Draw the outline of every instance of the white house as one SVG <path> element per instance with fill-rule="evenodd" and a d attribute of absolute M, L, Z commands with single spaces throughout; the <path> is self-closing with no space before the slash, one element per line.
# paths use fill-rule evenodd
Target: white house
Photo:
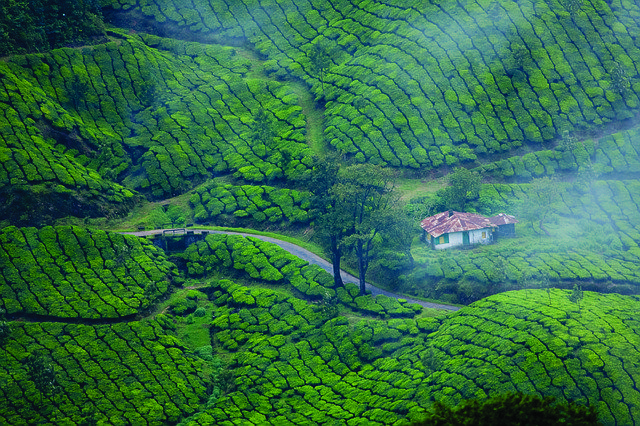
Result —
<path fill-rule="evenodd" d="M 421 224 L 426 242 L 435 249 L 443 249 L 458 246 L 481 244 L 489 244 L 500 236 L 515 236 L 515 225 L 518 221 L 513 216 L 502 214 L 489 218 L 473 213 L 466 213 L 451 211 L 446 211 L 422 220 Z"/>

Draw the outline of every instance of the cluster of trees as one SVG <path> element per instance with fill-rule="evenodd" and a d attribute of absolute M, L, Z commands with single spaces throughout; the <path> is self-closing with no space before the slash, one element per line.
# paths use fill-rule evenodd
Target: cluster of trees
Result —
<path fill-rule="evenodd" d="M 464 401 L 454 407 L 439 402 L 435 403 L 423 420 L 412 423 L 412 426 L 460 426 L 472 424 L 478 426 L 491 426 L 499 424 L 506 426 L 555 426 L 559 424 L 565 424 L 575 426 L 596 426 L 601 424 L 598 420 L 597 411 L 593 405 L 586 406 L 570 402 L 559 402 L 555 397 L 549 396 L 543 398 L 537 395 L 529 395 L 521 393 L 506 393 L 483 399 L 475 398 Z"/>
<path fill-rule="evenodd" d="M 333 266 L 336 287 L 344 286 L 339 272 L 343 255 L 348 251 L 353 252 L 357 261 L 361 294 L 365 294 L 365 280 L 367 271 L 372 261 L 382 250 L 396 250 L 410 258 L 409 251 L 416 225 L 404 211 L 398 195 L 394 190 L 396 173 L 392 170 L 371 164 L 358 164 L 341 167 L 335 158 L 328 157 L 318 161 L 307 180 L 307 187 L 313 188 L 311 211 L 315 218 L 314 229 L 318 240 L 323 244 L 330 255 Z"/>
<path fill-rule="evenodd" d="M 105 27 L 103 22 L 101 6 L 99 0 L 38 0 L 32 1 L 6 0 L 0 6 L 0 56 L 33 52 L 41 52 L 71 44 L 78 45 L 105 41 Z"/>

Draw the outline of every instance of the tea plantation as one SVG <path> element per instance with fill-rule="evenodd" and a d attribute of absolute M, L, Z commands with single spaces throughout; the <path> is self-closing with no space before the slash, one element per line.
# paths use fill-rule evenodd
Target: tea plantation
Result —
<path fill-rule="evenodd" d="M 462 0 L 457 2 L 417 0 L 106 0 L 97 1 L 45 0 L 0 4 L 0 425 L 407 425 L 420 420 L 436 401 L 448 404 L 521 392 L 594 406 L 603 425 L 640 425 L 640 322 L 640 146 L 640 5 L 629 0 Z M 517 216 L 516 238 L 499 238 L 495 244 L 459 250 L 432 250 L 420 237 L 419 219 L 446 210 L 448 177 L 462 167 L 478 174 L 479 191 L 463 194 L 466 210 L 491 215 L 506 213 Z M 279 232 L 329 253 L 328 246 L 341 251 L 342 267 L 357 269 L 357 253 L 378 254 L 361 263 L 368 279 L 395 296 L 362 294 L 354 283 L 338 286 L 330 273 L 261 238 L 222 233 L 192 234 L 189 227 L 211 225 Z M 388 235 L 373 226 L 392 217 L 369 215 L 367 203 L 359 213 L 341 209 L 359 197 L 347 177 L 332 171 L 359 163 L 373 163 L 394 171 L 394 193 L 382 202 L 397 205 L 393 223 L 416 222 L 401 235 Z M 163 235 L 152 240 L 120 232 L 184 227 L 184 239 Z M 458 312 L 440 311 L 407 301 L 402 294 L 460 305 Z M 333 212 L 361 216 L 342 238 L 341 217 Z M 543 184 L 552 193 L 548 203 L 538 196 Z"/>
<path fill-rule="evenodd" d="M 319 100 L 326 103 L 325 138 L 337 149 L 359 160 L 413 168 L 433 168 L 467 162 L 489 153 L 509 152 L 523 145 L 536 146 L 568 131 L 581 130 L 632 117 L 638 106 L 638 63 L 640 56 L 638 41 L 631 35 L 638 31 L 638 4 L 625 1 L 604 2 L 594 1 L 577 2 L 578 8 L 567 6 L 570 2 L 550 1 L 433 3 L 421 1 L 303 1 L 281 0 L 269 2 L 215 0 L 189 9 L 172 0 L 142 2 L 135 0 L 104 0 L 115 14 L 136 11 L 160 23 L 169 23 L 181 27 L 194 37 L 216 36 L 218 40 L 246 40 L 268 58 L 267 71 L 278 77 L 291 75 L 306 80 Z M 318 44 L 327 58 L 314 64 L 312 51 Z"/>

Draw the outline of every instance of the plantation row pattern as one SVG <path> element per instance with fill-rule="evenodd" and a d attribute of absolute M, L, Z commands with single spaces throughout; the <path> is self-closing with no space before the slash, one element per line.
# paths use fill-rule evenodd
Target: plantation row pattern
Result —
<path fill-rule="evenodd" d="M 205 240 L 189 246 L 183 256 L 187 262 L 188 274 L 192 277 L 200 277 L 216 271 L 223 272 L 240 271 L 254 279 L 276 284 L 289 285 L 310 300 L 328 300 L 335 297 L 341 303 L 364 314 L 388 317 L 413 316 L 422 310 L 422 306 L 379 294 L 375 298 L 368 295 L 360 296 L 358 286 L 349 282 L 343 287 L 335 287 L 333 276 L 317 265 L 311 265 L 274 244 L 254 237 L 220 234 L 210 234 Z M 242 301 L 249 306 L 256 302 L 252 296 L 245 297 L 254 302 Z"/>
<path fill-rule="evenodd" d="M 443 322 L 442 327 L 430 338 L 440 370 L 429 376 L 430 391 L 442 396 L 444 402 L 456 403 L 462 399 L 515 391 L 555 396 L 559 399 L 591 404 L 597 408 L 599 421 L 606 425 L 629 425 L 638 423 L 640 395 L 635 381 L 640 367 L 637 360 L 640 339 L 636 312 L 639 306 L 637 298 L 618 295 L 585 292 L 580 305 L 569 301 L 569 292 L 555 289 L 548 294 L 544 290 L 517 291 L 492 296 L 465 308 Z"/>
<path fill-rule="evenodd" d="M 25 198 L 40 197 L 50 193 L 64 196 L 78 191 L 82 196 L 76 196 L 76 202 L 82 206 L 71 212 L 81 216 L 92 209 L 91 204 L 105 205 L 107 203 L 120 204 L 131 201 L 133 193 L 120 185 L 114 184 L 102 178 L 99 173 L 64 153 L 65 149 L 51 138 L 46 136 L 38 122 L 45 121 L 54 126 L 74 129 L 78 123 L 59 105 L 51 101 L 35 83 L 15 72 L 19 69 L 12 64 L 4 62 L 0 66 L 0 144 L 0 190 L 8 193 L 21 192 L 25 194 Z M 28 208 L 23 208 L 24 214 L 28 214 Z M 8 209 L 6 216 L 12 213 Z"/>
<path fill-rule="evenodd" d="M 640 129 L 634 128 L 594 140 L 590 139 L 583 141 L 568 149 L 542 150 L 525 154 L 521 156 L 514 156 L 481 166 L 477 169 L 484 175 L 492 176 L 499 179 L 508 178 L 514 178 L 521 181 L 543 176 L 551 176 L 560 172 L 578 172 L 585 166 L 593 166 L 593 172 L 596 176 L 605 177 L 611 173 L 640 173 L 640 154 L 636 148 L 640 139 Z"/>
<path fill-rule="evenodd" d="M 214 222 L 222 215 L 231 216 L 240 220 L 244 218 L 251 219 L 256 222 L 263 222 L 280 223 L 285 221 L 291 223 L 299 222 L 304 223 L 310 220 L 309 211 L 311 194 L 307 191 L 301 191 L 262 185 L 234 185 L 228 184 L 222 185 L 213 181 L 198 188 L 190 198 L 190 204 L 194 211 L 194 220 L 199 223 Z"/>
<path fill-rule="evenodd" d="M 27 228 L 5 227 L 0 232 L 0 283 L 1 307 L 10 315 L 41 315 L 62 318 L 115 318 L 131 316 L 141 312 L 169 290 L 172 280 L 177 277 L 177 270 L 162 251 L 144 239 L 107 232 L 68 226 L 46 227 L 40 228 Z"/>
<path fill-rule="evenodd" d="M 307 80 L 317 98 L 326 101 L 326 139 L 339 151 L 353 155 L 357 160 L 407 167 L 433 168 L 475 160 L 479 154 L 507 152 L 526 143 L 535 145 L 572 131 L 630 118 L 639 106 L 640 83 L 638 77 L 639 41 L 631 37 L 639 24 L 628 15 L 640 11 L 630 2 L 603 3 L 587 1 L 572 15 L 561 1 L 480 3 L 470 0 L 444 5 L 403 2 L 302 1 L 278 0 L 274 2 L 214 0 L 188 8 L 173 0 L 158 0 L 151 3 L 134 0 L 106 0 L 104 4 L 118 10 L 137 10 L 160 21 L 176 23 L 196 33 L 214 32 L 230 38 L 245 38 L 267 57 L 267 70 L 277 76 L 291 75 Z M 329 53 L 327 70 L 318 73 L 309 57 L 313 45 L 321 44 Z M 617 69 L 623 77 L 616 81 Z"/>
<path fill-rule="evenodd" d="M 182 417 L 196 411 L 207 398 L 207 379 L 204 375 L 204 362 L 189 353 L 179 340 L 167 334 L 156 320 L 97 326 L 43 322 L 39 323 L 12 323 L 12 336 L 3 346 L 0 361 L 0 374 L 3 384 L 0 390 L 0 423 L 7 425 L 39 424 L 50 425 L 87 423 L 121 425 L 140 424 L 159 425 L 176 422 Z M 38 353 L 50 361 L 55 373 L 58 388 L 50 394 L 41 396 L 28 374 L 23 362 L 30 353 Z"/>
<path fill-rule="evenodd" d="M 291 176 L 307 168 L 309 149 L 305 143 L 305 122 L 296 96 L 289 86 L 275 81 L 247 77 L 252 63 L 231 48 L 182 42 L 157 37 L 119 34 L 119 40 L 84 49 L 58 49 L 43 55 L 14 56 L 3 68 L 2 84 L 7 87 L 5 96 L 16 111 L 6 114 L 5 125 L 0 128 L 2 139 L 8 139 L 13 134 L 21 134 L 27 151 L 40 139 L 46 139 L 34 122 L 41 119 L 53 129 L 49 133 L 68 136 L 59 142 L 48 140 L 62 156 L 112 179 L 122 180 L 128 187 L 149 192 L 155 197 L 186 191 L 194 182 L 203 181 L 213 173 L 235 172 L 238 177 L 255 181 Z M 259 111 L 265 111 L 276 136 L 269 147 L 250 142 L 253 118 Z M 41 163 L 32 163 L 27 155 L 24 159 L 33 179 L 37 179 Z M 26 131 L 22 122 L 31 123 Z"/>
<path fill-rule="evenodd" d="M 343 316 L 328 320 L 310 303 L 269 289 L 244 287 L 227 280 L 221 280 L 205 290 L 217 306 L 212 326 L 215 331 L 214 342 L 218 347 L 232 352 L 236 390 L 185 421 L 185 425 L 201 425 L 264 424 L 285 425 L 304 424 L 310 421 L 316 424 L 373 425 L 395 424 L 407 415 L 411 417 L 420 411 L 426 389 L 421 384 L 426 374 L 419 355 L 425 348 L 426 333 L 436 330 L 440 322 L 431 318 L 396 318 L 385 322 L 377 320 L 361 320 L 353 328 Z"/>

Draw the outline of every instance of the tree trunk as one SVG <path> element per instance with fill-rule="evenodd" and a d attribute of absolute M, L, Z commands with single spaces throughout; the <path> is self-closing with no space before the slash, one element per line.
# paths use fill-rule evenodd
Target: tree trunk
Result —
<path fill-rule="evenodd" d="M 340 266 L 341 256 L 341 250 L 338 245 L 338 240 L 337 236 L 331 235 L 331 256 L 333 269 L 334 281 L 336 288 L 344 286 L 341 276 Z"/>
<path fill-rule="evenodd" d="M 366 295 L 366 283 L 365 279 L 367 267 L 367 262 L 366 262 L 364 250 L 362 242 L 359 241 L 356 245 L 356 253 L 358 260 L 359 283 L 360 291 L 360 295 Z"/>
<path fill-rule="evenodd" d="M 540 219 L 539 226 L 542 231 L 546 234 L 546 236 L 550 237 L 551 236 L 550 234 L 543 225 L 543 219 Z"/>

